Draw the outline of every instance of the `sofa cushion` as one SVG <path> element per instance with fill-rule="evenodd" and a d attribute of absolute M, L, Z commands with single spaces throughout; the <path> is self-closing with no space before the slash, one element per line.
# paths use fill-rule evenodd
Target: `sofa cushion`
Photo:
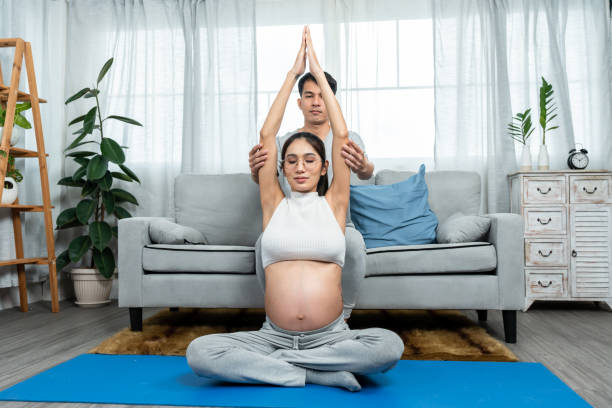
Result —
<path fill-rule="evenodd" d="M 481 241 L 485 236 L 489 230 L 491 222 L 490 218 L 482 216 L 470 215 L 466 216 L 461 213 L 455 213 L 438 226 L 436 239 L 438 243 L 449 243 L 472 242 Z"/>
<path fill-rule="evenodd" d="M 465 215 L 477 215 L 481 213 L 481 181 L 480 176 L 477 172 L 463 171 L 434 171 L 425 173 L 425 182 L 427 183 L 429 198 L 429 204 L 432 211 L 436 214 L 439 223 L 441 223 L 454 213 L 461 212 Z M 416 173 L 408 171 L 382 170 L 376 174 L 375 181 L 376 185 L 383 185 L 395 183 L 402 181 Z"/>
<path fill-rule="evenodd" d="M 143 259 L 143 268 L 145 272 L 182 273 L 217 273 L 240 274 L 255 274 L 255 256 L 254 247 L 244 246 L 194 245 L 148 244 L 144 246 L 142 255 Z"/>
<path fill-rule="evenodd" d="M 202 233 L 193 228 L 177 224 L 162 218 L 155 218 L 149 225 L 149 235 L 152 242 L 162 244 L 207 244 L 208 242 Z"/>
<path fill-rule="evenodd" d="M 191 226 L 201 232 L 207 239 L 209 244 L 214 245 L 253 246 L 262 231 L 262 216 L 259 192 L 259 186 L 252 181 L 249 174 L 233 174 L 211 175 L 185 173 L 178 175 L 175 179 L 174 203 L 175 209 L 175 219 L 178 224 Z"/>
<path fill-rule="evenodd" d="M 366 249 L 366 277 L 389 275 L 431 274 L 450 273 L 485 273 L 495 270 L 497 262 L 495 248 L 492 244 L 485 242 L 473 242 L 469 243 L 436 244 L 400 246 Z"/>
<path fill-rule="evenodd" d="M 402 245 L 429 244 L 435 241 L 437 222 L 436 215 L 429 209 L 427 186 L 424 178 L 425 166 L 421 165 L 418 173 L 404 181 L 389 185 L 379 185 L 351 186 L 350 201 L 351 217 L 356 229 L 360 231 L 362 235 L 367 248 L 372 248 Z"/>

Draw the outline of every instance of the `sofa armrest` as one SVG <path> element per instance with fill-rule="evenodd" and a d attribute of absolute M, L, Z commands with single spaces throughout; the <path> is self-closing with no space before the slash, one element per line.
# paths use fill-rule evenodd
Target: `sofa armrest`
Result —
<path fill-rule="evenodd" d="M 174 222 L 173 218 L 163 217 L 132 217 L 120 219 L 118 223 L 118 278 L 119 282 L 118 291 L 118 301 L 120 307 L 142 307 L 142 278 L 143 274 L 142 257 L 142 251 L 144 246 L 152 243 L 149 234 L 149 225 L 152 220 L 163 218 Z"/>
<path fill-rule="evenodd" d="M 524 307 L 525 290 L 524 259 L 523 228 L 523 220 L 520 215 L 511 213 L 498 213 L 485 215 L 491 219 L 491 224 L 489 232 L 486 240 L 495 246 L 497 258 L 497 274 L 499 282 L 499 299 L 501 310 L 518 310 Z"/>

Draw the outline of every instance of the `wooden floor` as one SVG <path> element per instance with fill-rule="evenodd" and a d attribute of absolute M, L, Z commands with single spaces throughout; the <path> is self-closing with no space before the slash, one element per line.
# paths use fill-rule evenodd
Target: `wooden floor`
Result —
<path fill-rule="evenodd" d="M 508 346 L 522 361 L 541 362 L 594 407 L 612 407 L 612 313 L 598 308 L 592 303 L 535 303 L 527 313 L 518 312 L 518 344 Z M 40 302 L 30 305 L 29 313 L 22 313 L 17 308 L 0 311 L 0 391 L 48 368 L 88 351 L 104 339 L 128 325 L 128 315 L 126 309 L 119 309 L 116 304 L 98 309 L 81 309 L 68 302 L 61 302 L 61 312 L 56 314 L 50 313 L 50 302 Z M 106 408 L 134 406 L 103 404 L 64 404 L 9 402 L 0 402 L 0 407 L 95 407 Z M 499 339 L 504 338 L 500 312 L 490 311 L 488 321 L 484 325 L 493 336 Z M 154 313 L 159 309 L 145 309 L 144 318 Z M 476 319 L 476 312 L 465 311 L 469 317 Z"/>

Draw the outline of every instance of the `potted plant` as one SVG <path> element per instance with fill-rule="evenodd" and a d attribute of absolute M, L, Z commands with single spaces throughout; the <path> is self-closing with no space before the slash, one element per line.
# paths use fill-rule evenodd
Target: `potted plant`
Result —
<path fill-rule="evenodd" d="M 15 160 L 13 156 L 8 154 L 8 165 L 7 172 L 4 183 L 1 204 L 12 204 L 18 199 L 18 190 L 17 183 L 22 181 L 23 177 L 19 170 L 15 167 Z M 20 113 L 31 108 L 30 102 L 16 104 L 13 129 L 11 136 L 10 146 L 16 145 L 21 138 L 24 131 L 21 129 L 29 129 L 32 127 L 30 122 Z M 6 111 L 0 105 L 0 141 L 3 134 L 6 116 Z M 0 150 L 0 154 L 4 156 L 7 154 L 4 150 Z"/>
<path fill-rule="evenodd" d="M 548 83 L 542 76 L 542 84 L 539 90 L 539 97 L 540 113 L 539 122 L 542 129 L 542 143 L 540 147 L 538 158 L 538 170 L 549 170 L 549 158 L 546 143 L 546 132 L 556 129 L 560 126 L 547 127 L 551 121 L 556 118 L 557 114 L 551 114 L 558 109 L 553 101 L 553 92 L 552 84 Z"/>
<path fill-rule="evenodd" d="M 524 171 L 531 170 L 531 157 L 530 146 L 526 143 L 534 130 L 532 127 L 531 112 L 531 107 L 524 112 L 520 112 L 516 114 L 508 125 L 508 131 L 513 140 L 517 141 L 523 145 L 522 148 L 520 170 Z"/>
<path fill-rule="evenodd" d="M 58 271 L 70 263 L 79 262 L 87 253 L 91 252 L 89 268 L 75 268 L 71 271 L 78 306 L 88 307 L 108 304 L 116 262 L 110 246 L 112 239 L 118 235 L 117 225 L 111 226 L 104 216 L 113 216 L 118 219 L 132 216 L 122 205 L 127 202 L 138 206 L 136 198 L 128 192 L 119 188 L 112 188 L 113 180 L 117 179 L 129 182 L 140 182 L 137 176 L 124 164 L 125 158 L 123 150 L 127 146 L 121 146 L 111 138 L 105 137 L 103 125 L 106 120 L 117 120 L 133 125 L 142 126 L 138 121 L 122 116 L 110 115 L 103 119 L 99 103 L 100 83 L 112 65 L 113 57 L 104 64 L 99 73 L 96 86 L 84 88 L 66 100 L 66 105 L 81 98 L 95 98 L 96 105 L 70 122 L 69 126 L 81 124 L 81 128 L 72 134 L 78 135 L 64 151 L 71 151 L 65 155 L 73 160 L 80 166 L 72 176 L 62 178 L 57 184 L 81 189 L 81 199 L 74 207 L 61 211 L 56 221 L 57 229 L 63 229 L 87 226 L 85 234 L 75 238 L 71 241 L 68 248 L 56 258 Z M 86 144 L 98 145 L 92 150 L 72 150 Z M 117 166 L 119 171 L 112 171 L 108 168 L 111 163 Z M 83 141 L 87 135 L 92 135 L 93 140 Z"/>

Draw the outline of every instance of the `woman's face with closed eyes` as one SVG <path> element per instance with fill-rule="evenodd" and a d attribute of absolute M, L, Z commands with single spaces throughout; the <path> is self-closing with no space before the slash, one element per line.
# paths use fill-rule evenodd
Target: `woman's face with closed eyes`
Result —
<path fill-rule="evenodd" d="M 327 173 L 328 162 L 322 163 L 321 158 L 312 145 L 306 139 L 298 138 L 291 143 L 287 148 L 283 162 L 283 172 L 290 186 L 292 191 L 303 192 L 312 192 L 317 191 L 317 187 L 320 177 Z"/>

